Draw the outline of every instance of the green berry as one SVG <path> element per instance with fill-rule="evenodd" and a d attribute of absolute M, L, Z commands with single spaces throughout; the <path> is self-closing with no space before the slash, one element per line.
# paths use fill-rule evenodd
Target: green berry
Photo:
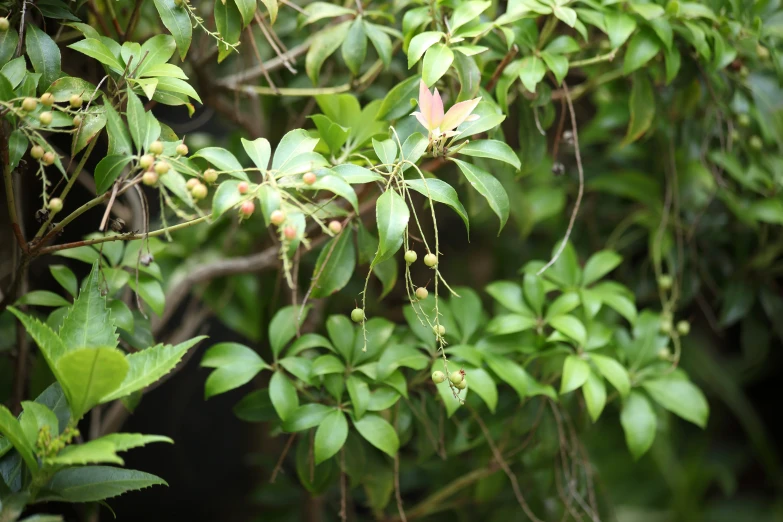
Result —
<path fill-rule="evenodd" d="M 203 176 L 204 180 L 209 183 L 213 183 L 217 180 L 218 176 L 217 172 L 215 169 L 209 168 L 208 169 L 204 171 Z"/>
<path fill-rule="evenodd" d="M 46 165 L 52 165 L 55 161 L 55 157 L 54 153 L 50 152 L 46 152 L 43 156 L 42 158 L 42 162 Z"/>
<path fill-rule="evenodd" d="M 40 145 L 36 145 L 31 148 L 31 156 L 35 159 L 41 159 L 44 155 L 45 151 Z"/>
<path fill-rule="evenodd" d="M 364 311 L 360 308 L 355 308 L 351 313 L 351 320 L 358 323 L 363 321 L 365 317 Z"/>
<path fill-rule="evenodd" d="M 196 200 L 200 200 L 206 198 L 208 191 L 207 187 L 203 184 L 200 183 L 194 187 L 191 191 L 192 197 Z"/>
<path fill-rule="evenodd" d="M 417 257 L 418 257 L 416 252 L 412 250 L 409 250 L 405 252 L 404 257 L 405 262 L 409 265 L 413 264 L 417 259 Z"/>
<path fill-rule="evenodd" d="M 426 299 L 428 295 L 428 291 L 425 287 L 420 287 L 416 289 L 415 294 L 416 298 L 420 300 L 422 300 Z"/>
<path fill-rule="evenodd" d="M 658 287 L 664 290 L 668 290 L 672 288 L 673 282 L 671 276 L 667 275 L 661 275 L 658 279 Z"/>
<path fill-rule="evenodd" d="M 440 371 L 436 371 L 432 373 L 432 379 L 435 384 L 439 384 L 444 382 L 446 378 L 445 374 Z"/>
<path fill-rule="evenodd" d="M 459 370 L 452 372 L 449 376 L 449 380 L 450 380 L 452 384 L 457 385 L 462 382 L 463 382 L 465 375 L 465 374 L 464 370 Z"/>
<path fill-rule="evenodd" d="M 180 144 L 175 148 L 177 154 L 181 156 L 185 156 L 187 155 L 189 150 L 187 146 L 183 143 Z"/>
<path fill-rule="evenodd" d="M 51 212 L 56 213 L 61 211 L 63 207 L 63 203 L 61 199 L 59 198 L 51 198 L 48 204 L 48 208 Z"/>
<path fill-rule="evenodd" d="M 159 175 L 165 175 L 170 169 L 170 165 L 166 162 L 164 161 L 160 161 L 155 164 L 154 169 Z"/>
<path fill-rule="evenodd" d="M 751 149 L 757 152 L 762 150 L 763 148 L 763 143 L 762 139 L 758 136 L 754 135 L 750 137 L 749 141 L 749 145 Z"/>
<path fill-rule="evenodd" d="M 190 178 L 186 183 L 186 188 L 190 191 L 196 186 L 200 184 L 200 181 L 196 178 Z"/>
<path fill-rule="evenodd" d="M 668 347 L 664 347 L 659 350 L 657 355 L 660 360 L 669 360 L 671 357 L 671 352 L 669 348 Z"/>
<path fill-rule="evenodd" d="M 682 320 L 677 323 L 676 328 L 678 333 L 683 336 L 687 336 L 689 334 L 690 330 L 691 327 L 689 322 L 684 320 Z"/>
<path fill-rule="evenodd" d="M 672 323 L 671 319 L 667 318 L 663 318 L 661 321 L 659 328 L 661 332 L 662 333 L 667 334 L 671 333 L 672 329 Z"/>
<path fill-rule="evenodd" d="M 745 113 L 744 113 L 737 115 L 737 124 L 741 127 L 748 128 L 751 124 L 751 119 L 749 115 Z"/>
<path fill-rule="evenodd" d="M 41 124 L 46 126 L 52 123 L 53 117 L 52 113 L 48 111 L 46 111 L 39 114 L 38 118 Z"/>
<path fill-rule="evenodd" d="M 436 332 L 441 336 L 445 335 L 446 331 L 446 330 L 445 326 L 441 325 L 438 325 L 436 328 Z"/>
<path fill-rule="evenodd" d="M 455 387 L 460 390 L 465 390 L 463 389 L 467 388 L 467 381 L 463 379 L 461 382 L 455 384 Z"/>
<path fill-rule="evenodd" d="M 50 93 L 46 93 L 42 94 L 39 99 L 42 104 L 47 107 L 51 107 L 53 105 L 54 101 L 54 96 Z"/>
<path fill-rule="evenodd" d="M 424 256 L 424 264 L 429 267 L 433 267 L 437 265 L 438 260 L 436 255 L 431 253 L 429 253 Z"/>
<path fill-rule="evenodd" d="M 75 94 L 70 97 L 69 102 L 70 106 L 75 109 L 77 109 L 81 107 L 83 102 L 82 97 L 79 95 Z"/>
<path fill-rule="evenodd" d="M 149 186 L 153 186 L 157 183 L 159 178 L 157 173 L 150 170 L 143 173 L 142 181 L 145 185 Z"/>
<path fill-rule="evenodd" d="M 161 141 L 155 140 L 157 141 L 152 142 L 149 147 L 149 152 L 155 155 L 158 155 L 163 153 L 163 148 L 164 150 L 163 144 Z"/>
<path fill-rule="evenodd" d="M 38 102 L 35 98 L 28 97 L 23 100 L 22 105 L 22 109 L 27 112 L 31 112 L 35 110 L 37 106 Z"/>
<path fill-rule="evenodd" d="M 154 158 L 151 154 L 146 154 L 142 156 L 141 157 L 139 161 L 139 166 L 143 168 L 144 169 L 148 169 L 152 166 L 154 162 Z"/>
<path fill-rule="evenodd" d="M 769 50 L 761 44 L 757 44 L 756 49 L 757 56 L 762 60 L 765 60 L 769 58 L 770 54 Z"/>
<path fill-rule="evenodd" d="M 0 17 L 0 31 L 4 32 L 8 30 L 10 28 L 10 24 L 7 18 L 5 17 Z"/>

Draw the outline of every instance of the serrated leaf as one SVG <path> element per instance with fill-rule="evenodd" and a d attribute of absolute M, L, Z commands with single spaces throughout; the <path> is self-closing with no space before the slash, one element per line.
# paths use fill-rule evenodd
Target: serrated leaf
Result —
<path fill-rule="evenodd" d="M 45 487 L 46 493 L 40 500 L 54 500 L 68 502 L 94 502 L 118 496 L 129 491 L 137 490 L 156 485 L 168 485 L 164 480 L 154 475 L 138 471 L 106 466 L 85 466 L 87 467 L 71 468 L 59 471 Z"/>
<path fill-rule="evenodd" d="M 90 409 L 101 402 L 105 402 L 103 398 L 109 395 L 119 387 L 128 373 L 129 365 L 125 358 L 120 351 L 112 347 L 95 347 L 71 350 L 56 361 L 56 369 L 58 378 L 68 399 L 73 419 L 79 419 Z"/>
<path fill-rule="evenodd" d="M 50 466 L 70 466 L 101 463 L 112 463 L 122 465 L 124 464 L 123 460 L 116 454 L 114 445 L 110 442 L 99 439 L 80 444 L 69 445 L 55 456 L 46 458 L 44 462 Z"/>
<path fill-rule="evenodd" d="M 111 317 L 111 313 L 107 306 L 105 297 L 101 295 L 100 272 L 97 265 L 93 265 L 92 270 L 73 305 L 60 328 L 59 335 L 68 349 L 72 349 L 97 346 L 104 347 L 115 347 L 118 341 L 118 337 Z"/>
<path fill-rule="evenodd" d="M 26 465 L 33 473 L 37 472 L 39 468 L 37 460 L 33 452 L 33 447 L 28 441 L 22 428 L 15 416 L 4 406 L 0 403 L 0 431 L 20 454 L 24 460 Z"/>
<path fill-rule="evenodd" d="M 147 435 L 136 433 L 112 433 L 95 440 L 100 441 L 106 441 L 110 443 L 114 446 L 116 452 L 122 452 L 131 449 L 144 446 L 151 443 L 158 442 L 164 442 L 172 444 L 174 441 L 169 437 L 158 435 Z"/>

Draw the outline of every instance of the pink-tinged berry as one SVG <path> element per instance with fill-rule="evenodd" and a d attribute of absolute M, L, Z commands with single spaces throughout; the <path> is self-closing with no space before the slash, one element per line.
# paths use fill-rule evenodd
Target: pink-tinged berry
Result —
<path fill-rule="evenodd" d="M 425 300 L 428 296 L 428 291 L 425 287 L 420 287 L 416 289 L 415 294 L 416 298 L 420 300 Z"/>
<path fill-rule="evenodd" d="M 154 158 L 153 156 L 149 154 L 144 154 L 139 160 L 139 166 L 143 168 L 144 169 L 148 169 L 152 166 L 154 162 Z"/>
<path fill-rule="evenodd" d="M 170 165 L 166 162 L 164 161 L 160 161 L 155 164 L 154 169 L 159 175 L 165 175 L 170 169 Z"/>
<path fill-rule="evenodd" d="M 163 153 L 164 147 L 162 142 L 157 140 L 153 142 L 152 142 L 149 147 L 149 152 L 155 155 L 158 155 Z"/>
<path fill-rule="evenodd" d="M 356 307 L 358 308 L 353 309 L 351 313 L 351 320 L 358 323 L 363 321 L 365 317 L 364 311 L 360 308 Z"/>
<path fill-rule="evenodd" d="M 199 183 L 191 189 L 191 195 L 195 200 L 199 200 L 203 199 L 207 197 L 208 191 L 207 187 L 203 184 Z"/>
<path fill-rule="evenodd" d="M 242 181 L 237 185 L 238 191 L 242 195 L 246 194 L 249 190 L 249 184 L 246 182 Z"/>
<path fill-rule="evenodd" d="M 285 214 L 280 210 L 274 210 L 270 215 L 270 221 L 273 225 L 278 226 L 282 224 L 284 222 L 285 218 Z"/>
<path fill-rule="evenodd" d="M 342 230 L 342 225 L 339 221 L 333 220 L 328 225 L 329 230 L 334 234 L 339 234 Z"/>
<path fill-rule="evenodd" d="M 193 189 L 196 186 L 200 184 L 200 181 L 196 178 L 190 178 L 186 183 L 186 187 L 189 191 Z"/>
<path fill-rule="evenodd" d="M 438 262 L 436 254 L 429 253 L 424 256 L 424 264 L 429 267 L 433 267 L 437 265 Z"/>
<path fill-rule="evenodd" d="M 308 172 L 303 175 L 303 179 L 304 183 L 308 185 L 312 185 L 316 182 L 317 178 L 317 176 L 312 172 Z"/>
<path fill-rule="evenodd" d="M 251 201 L 246 201 L 242 203 L 240 208 L 240 212 L 243 217 L 250 217 L 253 213 L 255 209 L 255 204 Z"/>
<path fill-rule="evenodd" d="M 187 146 L 183 143 L 180 144 L 175 148 L 177 154 L 181 156 L 185 156 L 188 154 L 189 150 Z"/>
<path fill-rule="evenodd" d="M 56 213 L 61 211 L 63 207 L 63 203 L 61 199 L 59 198 L 53 198 L 51 199 L 50 199 L 48 204 L 48 208 L 51 212 Z"/>
<path fill-rule="evenodd" d="M 142 177 L 142 181 L 145 185 L 149 186 L 153 186 L 157 183 L 159 178 L 158 174 L 155 171 L 149 170 L 144 173 Z"/>
<path fill-rule="evenodd" d="M 440 371 L 436 371 L 432 373 L 432 379 L 435 384 L 439 384 L 444 382 L 446 379 L 446 377 L 444 373 Z"/>
<path fill-rule="evenodd" d="M 295 239 L 297 235 L 297 231 L 294 227 L 290 226 L 286 226 L 284 230 L 284 235 L 286 239 L 291 240 Z"/>
<path fill-rule="evenodd" d="M 204 171 L 203 176 L 204 180 L 209 183 L 213 183 L 217 180 L 218 176 L 217 172 L 215 169 L 209 168 L 208 169 Z"/>
<path fill-rule="evenodd" d="M 45 152 L 43 148 L 39 145 L 36 145 L 31 148 L 31 156 L 35 159 L 39 160 L 43 157 Z"/>
<path fill-rule="evenodd" d="M 52 165 L 55 161 L 55 157 L 54 153 L 50 152 L 46 152 L 43 156 L 42 158 L 42 162 L 46 165 Z"/>

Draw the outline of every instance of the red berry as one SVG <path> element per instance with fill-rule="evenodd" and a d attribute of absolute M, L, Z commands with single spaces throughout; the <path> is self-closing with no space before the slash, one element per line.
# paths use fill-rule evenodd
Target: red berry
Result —
<path fill-rule="evenodd" d="M 309 172 L 303 175 L 303 180 L 307 185 L 311 185 L 315 183 L 317 179 L 317 177 L 313 172 Z"/>
<path fill-rule="evenodd" d="M 285 214 L 280 210 L 274 210 L 270 215 L 270 222 L 276 226 L 280 225 L 284 222 L 285 218 Z"/>
<path fill-rule="evenodd" d="M 284 230 L 284 235 L 286 239 L 291 240 L 295 239 L 297 235 L 297 231 L 294 227 L 290 226 L 286 226 Z"/>
<path fill-rule="evenodd" d="M 249 184 L 243 181 L 239 183 L 237 187 L 240 194 L 244 195 L 245 194 L 249 191 Z"/>
<path fill-rule="evenodd" d="M 255 204 L 251 201 L 247 201 L 243 202 L 240 208 L 240 212 L 244 217 L 248 217 L 252 215 L 255 209 Z"/>

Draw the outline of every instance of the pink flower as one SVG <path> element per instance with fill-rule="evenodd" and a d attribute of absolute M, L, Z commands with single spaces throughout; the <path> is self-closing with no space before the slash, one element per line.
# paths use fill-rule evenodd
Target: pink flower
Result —
<path fill-rule="evenodd" d="M 461 102 L 454 105 L 445 114 L 442 99 L 436 87 L 431 94 L 425 83 L 421 80 L 418 104 L 420 110 L 412 113 L 417 119 L 429 132 L 431 137 L 438 138 L 442 136 L 450 137 L 459 134 L 455 129 L 465 121 L 474 121 L 480 117 L 472 114 L 482 97 Z"/>

